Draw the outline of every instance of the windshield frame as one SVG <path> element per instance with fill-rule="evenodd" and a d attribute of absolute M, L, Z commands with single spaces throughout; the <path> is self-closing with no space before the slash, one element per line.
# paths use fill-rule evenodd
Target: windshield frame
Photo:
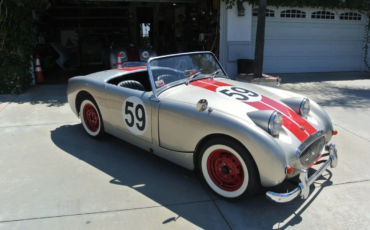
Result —
<path fill-rule="evenodd" d="M 173 82 L 170 83 L 158 89 L 156 89 L 153 76 L 152 71 L 150 64 L 151 61 L 158 59 L 166 58 L 171 57 L 181 56 L 197 54 L 207 54 L 212 55 L 215 60 L 219 66 L 225 77 L 223 77 L 229 79 L 229 78 L 221 64 L 214 54 L 210 51 L 198 51 L 196 52 L 191 52 L 174 54 L 161 56 L 153 57 L 148 59 L 147 62 L 147 67 L 149 78 L 149 79 L 151 83 L 153 94 L 153 100 L 159 100 L 158 96 L 163 92 L 168 89 L 174 87 L 178 85 L 184 84 L 186 83 L 188 79 L 183 79 Z M 193 80 L 207 78 L 209 77 L 205 76 L 197 76 L 190 80 Z"/>

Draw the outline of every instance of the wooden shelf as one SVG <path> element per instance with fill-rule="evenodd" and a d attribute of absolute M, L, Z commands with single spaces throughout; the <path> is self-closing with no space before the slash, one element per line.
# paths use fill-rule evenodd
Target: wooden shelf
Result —
<path fill-rule="evenodd" d="M 103 17 L 53 17 L 54 19 L 61 20 L 66 20 L 83 19 L 128 19 L 127 15 L 126 17 L 118 17 L 114 16 L 108 17 L 110 16 L 105 16 Z"/>
<path fill-rule="evenodd" d="M 57 29 L 64 30 L 94 30 L 99 29 L 103 30 L 107 29 L 105 30 L 114 29 L 119 29 L 123 30 L 123 29 L 127 30 L 127 27 L 60 27 Z"/>
<path fill-rule="evenodd" d="M 107 35 L 113 35 L 111 34 L 116 35 L 127 35 L 130 33 L 83 33 L 81 34 L 88 35 L 102 35 L 100 34 Z"/>
<path fill-rule="evenodd" d="M 121 6 L 113 7 L 115 6 L 109 7 L 105 7 L 107 6 L 102 7 L 94 6 L 54 6 L 50 8 L 55 9 L 128 9 L 128 7 L 127 6 L 123 7 Z"/>

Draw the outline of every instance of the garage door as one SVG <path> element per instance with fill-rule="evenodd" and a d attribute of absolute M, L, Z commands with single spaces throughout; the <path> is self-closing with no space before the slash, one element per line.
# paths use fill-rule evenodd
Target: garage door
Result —
<path fill-rule="evenodd" d="M 268 7 L 266 14 L 265 47 L 264 72 L 269 73 L 312 72 L 347 71 L 360 71 L 362 67 L 362 51 L 366 19 L 364 15 L 348 11 L 325 11 L 314 9 L 297 9 L 277 8 Z M 252 37 L 253 51 L 255 42 L 257 18 L 256 10 L 254 9 Z"/>

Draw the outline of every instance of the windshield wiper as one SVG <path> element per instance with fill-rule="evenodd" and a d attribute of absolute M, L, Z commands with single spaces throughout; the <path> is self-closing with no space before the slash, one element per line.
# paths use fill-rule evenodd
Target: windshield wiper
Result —
<path fill-rule="evenodd" d="M 188 78 L 185 83 L 187 86 L 191 80 L 195 77 L 201 73 L 202 72 L 198 72 L 194 74 L 189 77 Z"/>
<path fill-rule="evenodd" d="M 221 69 L 219 69 L 214 72 L 210 74 L 209 74 L 212 80 L 213 80 L 216 74 L 220 72 Z M 207 74 L 207 76 L 208 76 L 208 75 Z"/>

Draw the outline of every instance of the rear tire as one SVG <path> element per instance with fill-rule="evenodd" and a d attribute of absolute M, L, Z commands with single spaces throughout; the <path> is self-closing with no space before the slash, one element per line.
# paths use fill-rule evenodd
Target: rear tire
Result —
<path fill-rule="evenodd" d="M 218 138 L 207 141 L 200 150 L 198 156 L 198 172 L 200 175 L 202 181 L 214 192 L 223 199 L 231 201 L 242 201 L 252 196 L 259 187 L 259 183 L 258 170 L 252 157 L 243 146 L 232 140 L 222 138 Z"/>
<path fill-rule="evenodd" d="M 86 96 L 88 97 L 83 98 L 80 107 L 80 116 L 81 122 L 85 130 L 88 134 L 90 136 L 94 138 L 99 139 L 103 137 L 105 135 L 104 126 L 101 114 L 97 105 L 95 101 L 91 96 Z"/>

